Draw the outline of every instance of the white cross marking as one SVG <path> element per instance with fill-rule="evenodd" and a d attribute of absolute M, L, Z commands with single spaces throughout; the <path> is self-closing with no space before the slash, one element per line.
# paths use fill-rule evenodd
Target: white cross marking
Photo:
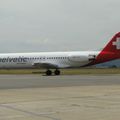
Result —
<path fill-rule="evenodd" d="M 120 36 L 119 39 L 118 37 L 114 43 L 113 41 L 113 45 L 115 45 L 117 50 L 120 50 Z"/>

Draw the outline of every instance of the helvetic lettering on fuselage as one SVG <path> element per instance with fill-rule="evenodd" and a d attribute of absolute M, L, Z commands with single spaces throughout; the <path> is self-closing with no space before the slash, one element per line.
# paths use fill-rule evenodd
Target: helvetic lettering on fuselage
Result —
<path fill-rule="evenodd" d="M 118 59 L 120 58 L 120 32 L 116 34 L 104 48 L 102 51 L 94 51 L 68 52 L 50 52 L 32 53 L 16 53 L 0 54 L 0 68 L 6 68 L 10 69 L 17 68 L 43 68 L 47 70 L 46 73 L 46 75 L 51 75 L 52 73 L 53 72 L 49 69 L 55 69 L 54 74 L 56 75 L 60 75 L 60 70 L 58 69 L 72 68 L 76 68 L 88 66 L 97 64 L 113 60 Z"/>
<path fill-rule="evenodd" d="M 8 57 L 6 58 L 0 58 L 0 62 L 5 63 L 9 63 L 13 62 L 18 63 L 26 63 L 28 58 L 21 58 L 23 57 L 13 58 Z"/>

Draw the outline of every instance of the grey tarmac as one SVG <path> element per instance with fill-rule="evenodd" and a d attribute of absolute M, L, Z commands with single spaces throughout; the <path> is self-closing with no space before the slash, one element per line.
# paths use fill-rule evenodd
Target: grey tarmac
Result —
<path fill-rule="evenodd" d="M 39 88 L 56 87 L 63 87 L 80 86 L 88 86 L 105 85 L 120 85 L 120 75 L 116 75 L 117 74 L 113 75 L 73 75 L 53 76 L 49 76 L 33 75 L 0 75 L 0 89 L 10 89 L 27 88 Z"/>
<path fill-rule="evenodd" d="M 65 75 L 61 76 L 51 76 L 31 75 L 0 75 L 0 120 L 115 120 L 119 120 L 120 118 L 120 75 L 114 75 L 116 74 L 112 75 L 73 75 L 69 76 Z"/>

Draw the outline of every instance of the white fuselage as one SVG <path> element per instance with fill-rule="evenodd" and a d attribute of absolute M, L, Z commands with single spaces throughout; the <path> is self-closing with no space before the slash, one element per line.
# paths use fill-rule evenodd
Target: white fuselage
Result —
<path fill-rule="evenodd" d="M 0 54 L 0 68 L 3 69 L 13 69 L 18 68 L 22 69 L 29 68 L 35 68 L 34 64 L 37 63 L 42 63 L 40 64 L 45 63 L 50 64 L 57 65 L 58 68 L 78 68 L 87 64 L 91 62 L 91 59 L 95 59 L 93 58 L 95 57 L 101 52 L 97 51 L 88 51 L 84 52 L 49 52 L 33 53 L 12 53 L 4 54 Z"/>

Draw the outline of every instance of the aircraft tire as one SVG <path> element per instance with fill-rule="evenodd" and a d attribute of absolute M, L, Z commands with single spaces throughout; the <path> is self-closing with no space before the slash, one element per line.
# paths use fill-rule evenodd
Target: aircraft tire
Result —
<path fill-rule="evenodd" d="M 60 73 L 60 70 L 55 70 L 54 73 L 56 75 L 60 75 L 61 71 Z"/>
<path fill-rule="evenodd" d="M 47 76 L 51 76 L 52 75 L 52 71 L 51 70 L 47 70 L 46 73 Z"/>

